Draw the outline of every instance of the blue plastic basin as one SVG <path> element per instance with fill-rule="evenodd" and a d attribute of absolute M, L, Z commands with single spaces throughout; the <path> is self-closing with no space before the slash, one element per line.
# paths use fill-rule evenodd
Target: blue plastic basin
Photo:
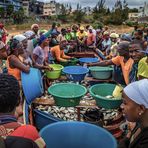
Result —
<path fill-rule="evenodd" d="M 35 125 L 38 130 L 39 130 L 48 125 L 55 122 L 62 121 L 61 119 L 55 117 L 49 113 L 46 113 L 42 111 L 35 109 L 34 112 Z"/>
<path fill-rule="evenodd" d="M 68 122 L 62 121 L 64 122 L 59 122 L 52 124 L 49 125 L 43 128 L 40 132 L 41 137 L 43 138 L 46 144 L 47 148 L 117 148 L 117 144 L 115 139 L 109 132 L 102 128 L 94 125 L 82 122 Z"/>
<path fill-rule="evenodd" d="M 30 73 L 28 74 L 22 72 L 21 74 L 22 86 L 25 97 L 28 104 L 30 104 L 35 98 L 40 97 L 43 93 L 44 92 L 43 88 L 43 84 L 41 74 L 39 70 L 34 68 L 30 68 Z"/>
<path fill-rule="evenodd" d="M 69 80 L 76 82 L 80 82 L 80 81 L 84 80 L 84 79 L 86 75 L 89 71 L 90 70 L 85 67 L 79 66 L 68 66 L 64 68 L 63 71 L 65 73 Z"/>
<path fill-rule="evenodd" d="M 84 63 L 94 63 L 99 62 L 99 59 L 97 58 L 81 58 L 80 57 L 79 62 Z"/>

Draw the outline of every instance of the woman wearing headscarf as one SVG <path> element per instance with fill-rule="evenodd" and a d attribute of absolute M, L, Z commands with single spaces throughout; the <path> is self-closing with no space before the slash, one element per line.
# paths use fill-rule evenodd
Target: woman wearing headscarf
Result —
<path fill-rule="evenodd" d="M 46 53 L 45 49 L 48 45 L 49 47 L 49 39 L 43 35 L 42 35 L 39 40 L 39 44 L 33 51 L 33 59 L 34 67 L 35 67 L 42 70 L 46 69 L 47 70 L 52 70 L 49 66 L 47 62 L 46 61 L 46 56 L 44 55 L 46 55 L 45 51 Z"/>
<path fill-rule="evenodd" d="M 32 57 L 31 53 L 27 50 L 28 42 L 28 40 L 24 35 L 20 34 L 21 35 L 17 35 L 13 37 L 15 39 L 21 43 L 22 43 L 23 47 L 24 47 L 23 50 L 24 51 L 20 56 L 20 60 L 24 63 L 28 64 L 28 65 L 32 66 L 32 62 L 31 55 Z"/>
<path fill-rule="evenodd" d="M 27 73 L 29 73 L 30 69 L 30 66 L 25 63 L 23 63 L 22 59 L 21 61 L 21 57 L 20 55 L 24 54 L 24 47 L 22 43 L 15 39 L 12 39 L 9 44 L 10 44 L 9 50 L 8 53 L 7 64 L 8 74 L 12 75 L 19 81 L 21 81 L 21 71 Z"/>
<path fill-rule="evenodd" d="M 144 80 L 137 81 L 130 84 L 126 87 L 124 88 L 123 93 L 123 102 L 121 106 L 122 109 L 126 119 L 130 122 L 132 122 L 136 123 L 136 125 L 132 130 L 128 132 L 127 136 L 123 139 L 119 145 L 119 148 L 148 148 L 148 79 L 142 79 Z"/>

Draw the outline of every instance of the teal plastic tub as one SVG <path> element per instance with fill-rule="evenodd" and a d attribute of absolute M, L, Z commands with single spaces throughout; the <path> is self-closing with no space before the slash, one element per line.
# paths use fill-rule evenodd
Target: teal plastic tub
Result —
<path fill-rule="evenodd" d="M 49 95 L 50 94 L 54 97 L 55 101 L 55 103 L 57 106 L 70 107 L 74 107 L 78 105 L 79 105 L 79 104 L 81 97 L 85 95 L 87 91 L 87 89 L 85 87 L 78 84 L 72 83 L 60 83 L 53 85 L 48 88 Z"/>
<path fill-rule="evenodd" d="M 110 99 L 105 96 L 112 96 L 112 94 L 116 86 L 116 84 L 104 83 L 100 84 L 97 84 L 92 86 L 89 90 L 90 93 L 94 99 L 95 99 L 98 106 L 106 109 L 115 109 L 119 108 L 122 102 L 122 99 L 120 98 L 112 99 L 112 98 Z"/>
<path fill-rule="evenodd" d="M 46 76 L 50 79 L 57 79 L 61 76 L 61 72 L 63 68 L 63 66 L 58 64 L 51 64 L 49 65 L 52 69 L 53 67 L 53 71 L 46 71 Z"/>
<path fill-rule="evenodd" d="M 111 78 L 113 70 L 113 68 L 109 67 L 105 67 L 95 66 L 93 67 L 89 67 L 90 72 L 93 78 L 97 79 L 104 80 Z"/>

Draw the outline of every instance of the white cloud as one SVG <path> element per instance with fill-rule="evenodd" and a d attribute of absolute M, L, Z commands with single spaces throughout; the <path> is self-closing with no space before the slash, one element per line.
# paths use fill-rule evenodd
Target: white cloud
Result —
<path fill-rule="evenodd" d="M 79 3 L 82 7 L 85 6 L 91 6 L 92 7 L 96 5 L 96 3 L 100 0 L 71 0 L 73 1 L 67 0 L 55 0 L 56 2 L 65 3 L 71 3 L 73 7 L 77 7 L 75 6 Z M 127 0 L 129 6 L 132 7 L 136 7 L 143 6 L 145 1 L 148 1 L 148 0 Z M 114 4 L 116 0 L 106 0 L 106 4 L 109 8 L 110 7 L 114 6 Z M 50 0 L 39 0 L 41 1 L 48 2 L 52 0 Z"/>

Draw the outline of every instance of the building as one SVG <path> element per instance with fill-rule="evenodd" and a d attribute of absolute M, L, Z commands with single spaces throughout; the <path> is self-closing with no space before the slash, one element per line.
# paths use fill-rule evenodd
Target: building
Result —
<path fill-rule="evenodd" d="M 128 15 L 128 19 L 131 21 L 137 21 L 139 17 L 139 12 L 137 13 L 133 12 L 135 13 L 129 13 Z"/>
<path fill-rule="evenodd" d="M 22 5 L 22 2 L 19 0 L 1 0 L 0 3 L 0 7 L 6 8 L 8 5 L 13 5 L 14 7 L 15 12 L 16 11 L 20 9 Z"/>
<path fill-rule="evenodd" d="M 46 2 L 37 1 L 37 5 L 39 10 L 39 15 L 42 16 L 49 16 L 56 15 L 56 2 L 54 1 L 47 2 L 45 1 Z"/>
<path fill-rule="evenodd" d="M 25 16 L 29 16 L 29 0 L 22 0 L 22 7 L 24 11 Z"/>
<path fill-rule="evenodd" d="M 145 2 L 144 5 L 144 7 L 140 7 L 139 10 L 140 16 L 139 14 L 138 23 L 144 23 L 148 24 L 148 3 Z"/>

